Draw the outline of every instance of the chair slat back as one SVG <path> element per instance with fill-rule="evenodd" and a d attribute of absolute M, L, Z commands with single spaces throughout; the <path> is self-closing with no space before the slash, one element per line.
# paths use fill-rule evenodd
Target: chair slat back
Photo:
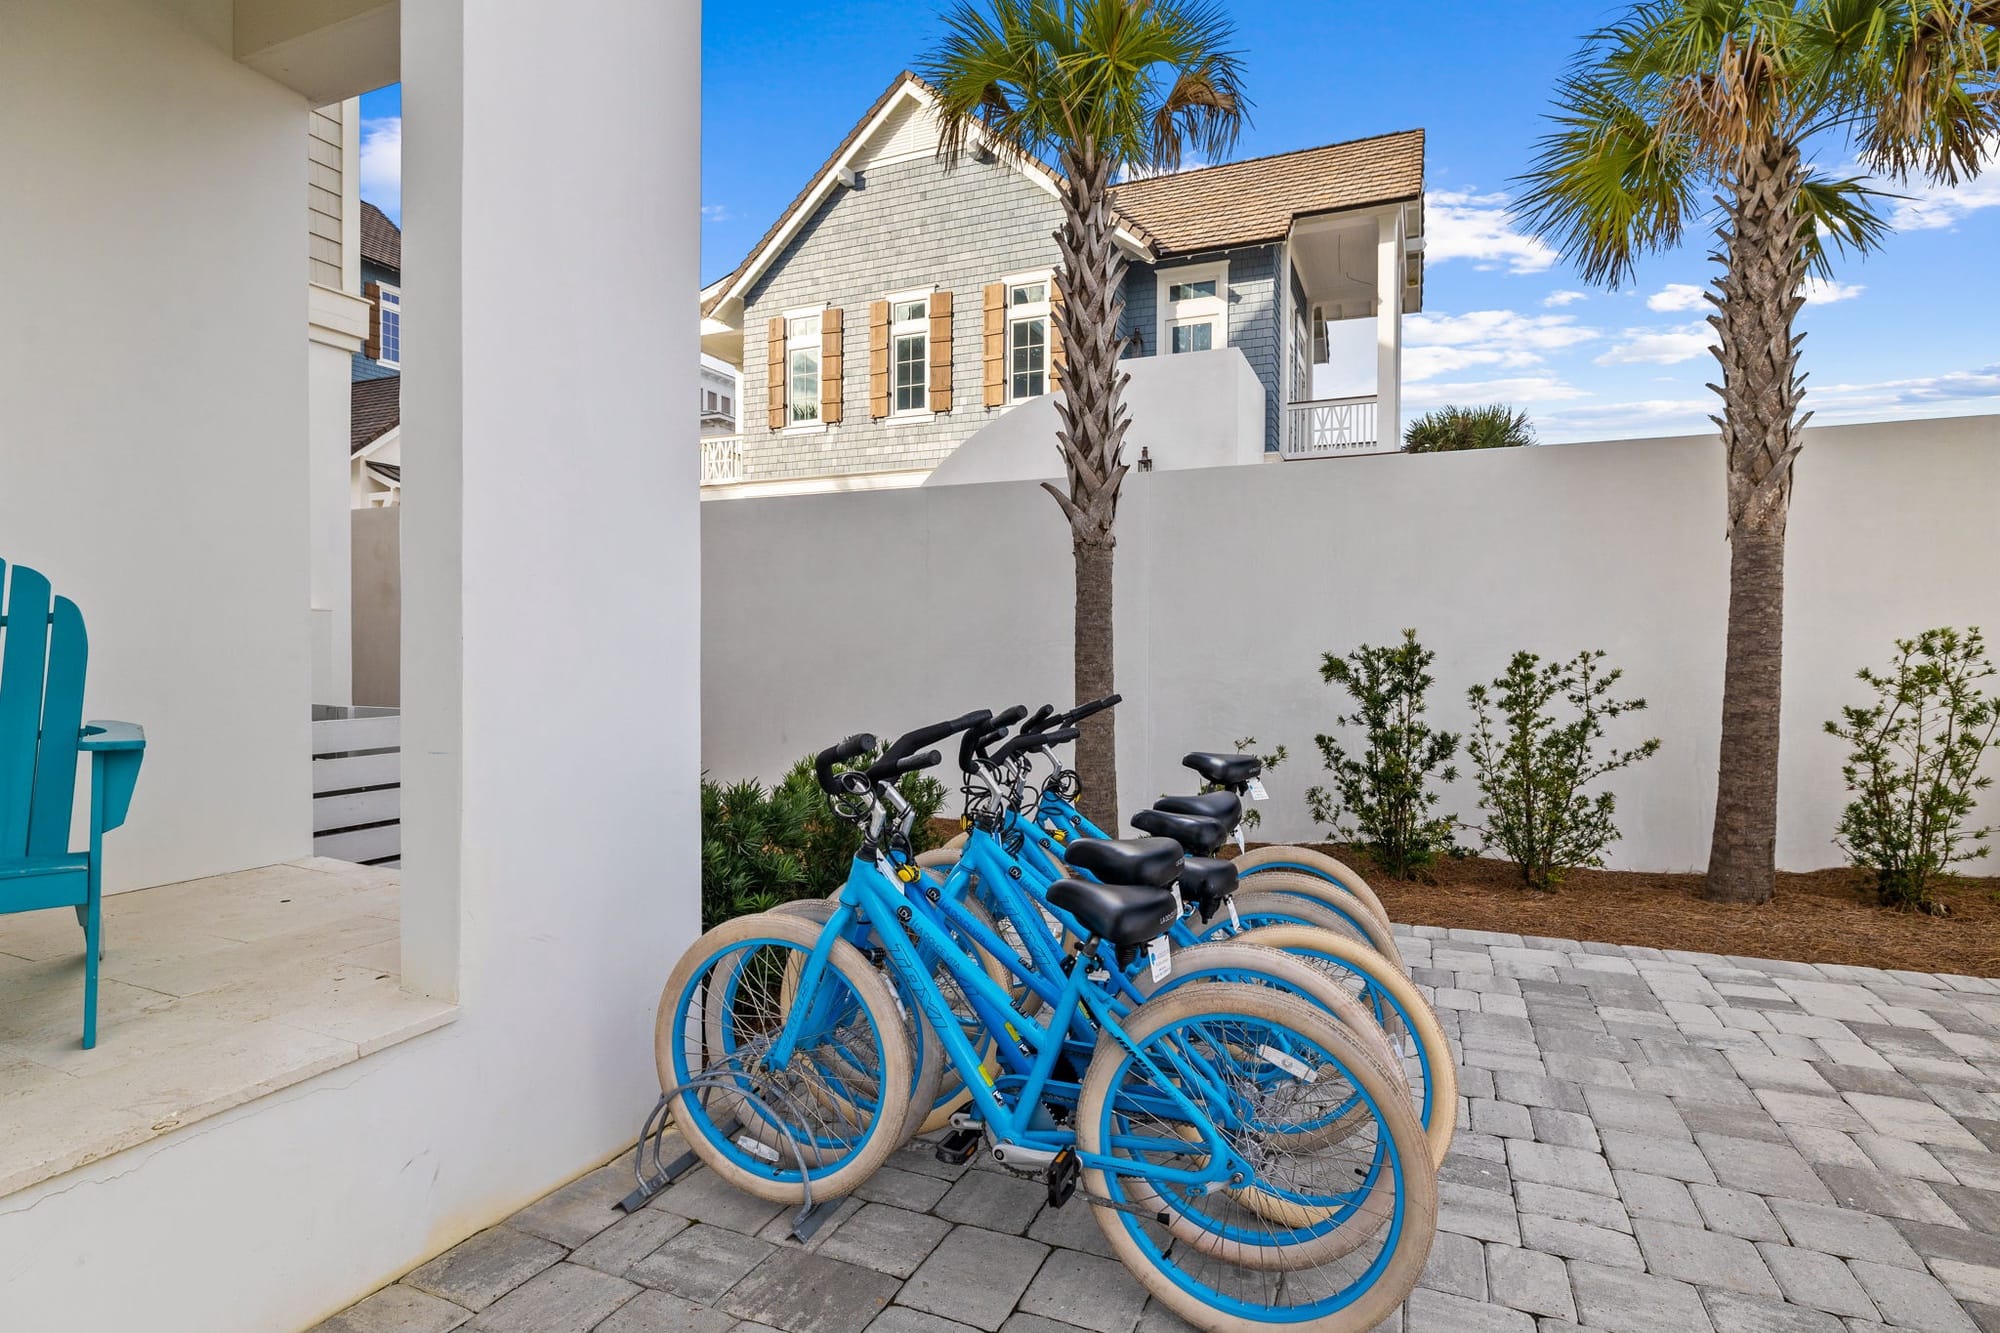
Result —
<path fill-rule="evenodd" d="M 41 727 L 51 604 L 50 586 L 44 575 L 16 564 L 6 590 L 4 636 L 0 636 L 0 861 L 25 856 Z"/>
<path fill-rule="evenodd" d="M 68 852 L 78 767 L 75 744 L 81 731 L 87 656 L 87 638 L 81 612 L 69 598 L 57 596 L 53 602 L 42 721 L 42 740 L 32 796 L 26 846 L 29 856 L 56 856 Z"/>

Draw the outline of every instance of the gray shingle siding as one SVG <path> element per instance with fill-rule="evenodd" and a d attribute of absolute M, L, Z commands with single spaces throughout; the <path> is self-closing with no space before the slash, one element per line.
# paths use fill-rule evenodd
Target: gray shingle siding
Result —
<path fill-rule="evenodd" d="M 1227 259 L 1229 297 L 1227 343 L 1240 349 L 1266 390 L 1266 450 L 1277 450 L 1284 397 L 1280 384 L 1283 358 L 1276 281 L 1280 247 L 1269 245 L 1223 252 L 1176 257 L 1158 266 L 1131 264 L 1125 286 L 1125 331 L 1141 333 L 1146 356 L 1160 354 L 1157 331 L 1157 277 L 1160 270 Z"/>
<path fill-rule="evenodd" d="M 763 481 L 933 467 L 997 414 L 983 406 L 983 295 L 986 284 L 1020 273 L 1055 268 L 1058 256 L 1053 236 L 1062 219 L 1057 199 L 1012 167 L 966 161 L 948 173 L 930 158 L 870 166 L 855 189 L 838 189 L 810 219 L 745 298 L 742 404 L 744 480 Z M 888 295 L 938 286 L 953 291 L 953 411 L 934 417 L 869 420 L 868 307 Z M 792 434 L 767 430 L 767 320 L 786 311 L 834 305 L 843 309 L 844 422 L 819 432 Z"/>

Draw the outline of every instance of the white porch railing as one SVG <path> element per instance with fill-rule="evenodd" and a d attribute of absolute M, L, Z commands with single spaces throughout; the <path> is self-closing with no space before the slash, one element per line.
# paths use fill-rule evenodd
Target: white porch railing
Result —
<path fill-rule="evenodd" d="M 1311 459 L 1397 451 L 1400 442 L 1378 440 L 1376 396 L 1294 402 L 1288 405 L 1281 455 L 1287 459 Z"/>
<path fill-rule="evenodd" d="M 739 482 L 742 478 L 742 436 L 701 437 L 701 484 L 705 486 Z"/>

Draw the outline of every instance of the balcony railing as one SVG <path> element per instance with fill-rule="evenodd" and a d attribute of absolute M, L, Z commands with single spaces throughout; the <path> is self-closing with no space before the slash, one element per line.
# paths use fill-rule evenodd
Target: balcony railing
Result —
<path fill-rule="evenodd" d="M 701 484 L 705 486 L 734 483 L 742 480 L 742 436 L 716 436 L 701 438 Z"/>
<path fill-rule="evenodd" d="M 1378 440 L 1376 397 L 1367 396 L 1289 403 L 1281 452 L 1285 459 L 1310 459 L 1390 452 L 1397 450 L 1399 442 Z"/>

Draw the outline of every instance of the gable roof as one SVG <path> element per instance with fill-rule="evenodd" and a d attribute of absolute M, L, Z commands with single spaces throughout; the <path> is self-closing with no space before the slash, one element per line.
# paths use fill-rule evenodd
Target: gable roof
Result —
<path fill-rule="evenodd" d="M 1286 235 L 1295 216 L 1414 200 L 1422 197 L 1425 131 L 1416 129 L 1120 184 L 1113 189 L 1113 206 L 1125 238 L 1153 258 L 1273 241 Z M 700 310 L 707 318 L 733 296 L 739 296 L 776 260 L 785 237 L 803 223 L 895 102 L 908 95 L 934 105 L 937 91 L 907 69 L 895 78 L 733 271 L 703 289 Z M 1060 177 L 1042 160 L 1005 153 L 1002 158 L 1054 192 Z"/>
<path fill-rule="evenodd" d="M 350 454 L 358 453 L 400 424 L 400 374 L 377 378 L 356 380 L 351 383 L 351 415 Z"/>
<path fill-rule="evenodd" d="M 1417 129 L 1126 182 L 1113 188 L 1113 206 L 1142 222 L 1164 253 L 1183 254 L 1279 240 L 1288 234 L 1294 218 L 1421 198 L 1424 176 L 1425 131 Z"/>
<path fill-rule="evenodd" d="M 400 229 L 376 205 L 362 200 L 360 214 L 360 251 L 363 258 L 400 273 Z"/>

